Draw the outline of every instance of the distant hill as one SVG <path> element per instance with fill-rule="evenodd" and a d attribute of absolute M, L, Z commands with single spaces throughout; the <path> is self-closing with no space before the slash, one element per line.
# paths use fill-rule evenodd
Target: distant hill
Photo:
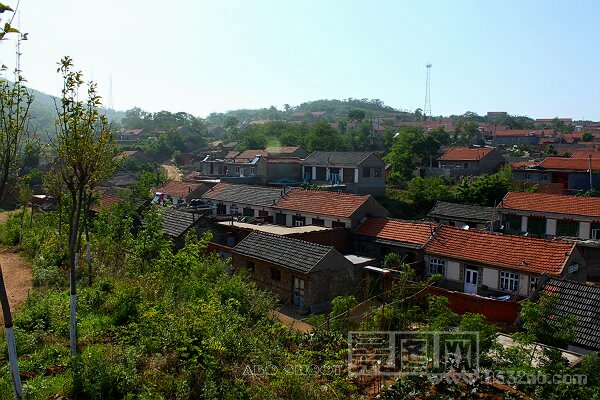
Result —
<path fill-rule="evenodd" d="M 242 122 L 248 122 L 254 120 L 299 120 L 304 119 L 309 121 L 316 118 L 331 121 L 338 121 L 348 117 L 348 112 L 352 110 L 362 110 L 369 117 L 396 116 L 398 120 L 411 120 L 413 113 L 406 110 L 401 110 L 385 105 L 380 99 L 354 99 L 350 98 L 344 100 L 328 99 L 305 102 L 297 106 L 293 106 L 285 105 L 285 110 L 279 110 L 274 107 L 258 109 L 246 109 L 234 110 L 223 113 L 212 113 L 205 119 L 209 126 L 225 125 L 226 118 L 233 117 Z"/>
<path fill-rule="evenodd" d="M 33 92 L 34 100 L 30 108 L 30 116 L 31 116 L 29 128 L 31 132 L 38 135 L 42 141 L 46 141 L 49 136 L 55 132 L 55 126 L 54 122 L 57 116 L 54 99 L 58 99 L 55 97 L 33 89 L 29 89 Z M 124 112 L 110 109 L 104 110 L 110 122 L 120 122 L 125 114 Z"/>

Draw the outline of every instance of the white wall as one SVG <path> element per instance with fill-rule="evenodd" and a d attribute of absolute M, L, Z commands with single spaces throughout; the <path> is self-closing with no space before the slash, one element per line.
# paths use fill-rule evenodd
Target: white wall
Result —
<path fill-rule="evenodd" d="M 529 276 L 524 274 L 519 273 L 519 287 L 518 294 L 524 296 L 528 296 L 529 280 Z"/>
<path fill-rule="evenodd" d="M 527 228 L 528 220 L 527 216 L 522 216 L 521 219 L 521 232 L 527 232 Z"/>
<path fill-rule="evenodd" d="M 482 285 L 486 285 L 488 288 L 493 289 L 498 289 L 499 271 L 496 269 L 491 268 L 487 268 L 483 267 Z"/>
<path fill-rule="evenodd" d="M 579 237 L 582 239 L 590 239 L 591 237 L 591 223 L 589 222 L 580 222 L 579 225 Z"/>
<path fill-rule="evenodd" d="M 447 261 L 446 264 L 446 278 L 452 280 L 456 281 L 460 281 L 460 265 L 458 262 L 452 261 Z"/>
<path fill-rule="evenodd" d="M 546 235 L 550 235 L 555 236 L 557 231 L 557 220 L 555 219 L 546 218 Z"/>

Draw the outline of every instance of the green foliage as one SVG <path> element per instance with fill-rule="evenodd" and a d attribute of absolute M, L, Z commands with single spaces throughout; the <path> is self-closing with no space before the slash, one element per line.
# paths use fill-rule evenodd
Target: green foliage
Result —
<path fill-rule="evenodd" d="M 587 131 L 582 134 L 581 141 L 586 142 L 590 142 L 594 140 L 594 137 L 592 133 L 588 131 Z"/>
<path fill-rule="evenodd" d="M 357 306 L 358 302 L 354 296 L 338 296 L 332 300 L 332 311 L 330 316 L 331 320 L 331 327 L 332 331 L 346 335 L 348 331 L 356 330 L 358 326 L 358 322 L 354 321 L 351 317 L 350 310 Z"/>
<path fill-rule="evenodd" d="M 415 177 L 408 184 L 407 190 L 409 197 L 413 204 L 421 210 L 426 211 L 430 210 L 434 206 L 437 201 L 451 201 L 454 199 L 453 188 L 448 184 L 446 182 L 443 177 L 429 177 L 427 178 Z"/>
<path fill-rule="evenodd" d="M 449 300 L 447 297 L 439 296 L 430 296 L 428 299 L 428 306 L 427 315 L 428 329 L 435 331 L 447 331 L 452 327 L 456 325 L 459 320 L 459 316 L 450 310 L 449 305 Z"/>
<path fill-rule="evenodd" d="M 487 206 L 494 206 L 500 203 L 503 198 L 511 187 L 512 183 L 512 179 L 510 166 L 504 168 L 499 172 L 491 175 L 485 174 L 478 177 L 464 179 L 456 188 L 456 197 L 458 201 L 465 204 L 469 204 Z"/>

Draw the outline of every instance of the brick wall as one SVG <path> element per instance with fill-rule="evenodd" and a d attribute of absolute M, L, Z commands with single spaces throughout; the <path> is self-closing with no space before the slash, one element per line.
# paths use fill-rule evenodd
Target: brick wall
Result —
<path fill-rule="evenodd" d="M 484 315 L 489 322 L 514 323 L 519 314 L 521 306 L 518 302 L 512 301 L 504 301 L 485 298 L 466 294 L 459 292 L 451 291 L 433 286 L 426 289 L 425 294 L 448 297 L 449 301 L 449 306 L 451 310 L 459 314 L 468 313 L 475 313 Z"/>

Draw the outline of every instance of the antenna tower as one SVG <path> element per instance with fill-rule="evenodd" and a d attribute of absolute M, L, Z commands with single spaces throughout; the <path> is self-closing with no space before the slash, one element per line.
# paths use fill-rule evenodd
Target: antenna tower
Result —
<path fill-rule="evenodd" d="M 112 80 L 112 72 L 109 76 L 109 91 L 108 106 L 110 109 L 114 109 L 113 103 L 113 99 Z"/>
<path fill-rule="evenodd" d="M 431 118 L 430 86 L 430 70 L 432 66 L 432 64 L 427 64 L 426 67 L 426 89 L 425 102 L 423 110 L 423 116 L 427 116 L 428 114 Z"/>

